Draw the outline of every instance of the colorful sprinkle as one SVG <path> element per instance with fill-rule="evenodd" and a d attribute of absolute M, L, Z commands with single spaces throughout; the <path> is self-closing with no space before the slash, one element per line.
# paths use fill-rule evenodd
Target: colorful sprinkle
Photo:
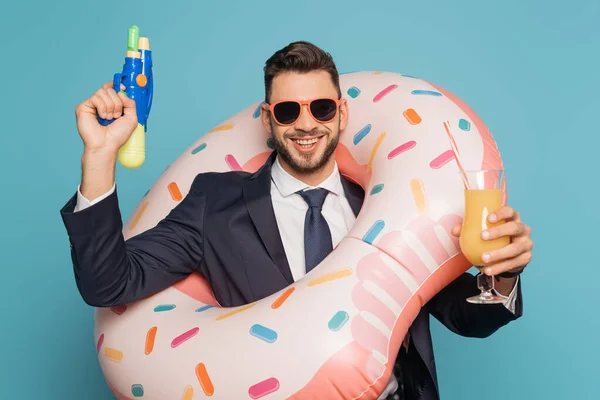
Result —
<path fill-rule="evenodd" d="M 210 305 L 207 305 L 203 306 L 195 310 L 195 312 L 202 312 L 207 310 L 211 308 L 214 308 L 214 306 Z"/>
<path fill-rule="evenodd" d="M 416 79 L 421 79 L 416 77 L 415 76 L 407 75 L 406 75 L 402 74 L 403 77 L 411 78 Z"/>
<path fill-rule="evenodd" d="M 140 384 L 133 384 L 131 390 L 133 396 L 136 397 L 142 397 L 144 394 L 144 390 L 142 385 Z"/>
<path fill-rule="evenodd" d="M 221 315 L 216 318 L 217 321 L 222 320 L 242 312 L 247 310 L 255 306 L 258 303 L 253 303 L 248 305 L 240 307 L 234 310 L 227 313 Z"/>
<path fill-rule="evenodd" d="M 157 329 L 156 325 L 148 330 L 145 343 L 145 354 L 148 355 L 152 352 L 154 347 L 157 330 Z"/>
<path fill-rule="evenodd" d="M 149 204 L 150 203 L 146 202 L 144 203 L 143 203 L 132 222 L 130 225 L 129 229 L 132 230 L 136 227 Z"/>
<path fill-rule="evenodd" d="M 379 136 L 370 154 L 369 160 L 368 163 L 368 168 L 371 169 L 372 167 L 372 163 L 377 152 L 382 142 L 386 135 L 386 133 L 382 132 Z"/>
<path fill-rule="evenodd" d="M 287 289 L 272 303 L 271 307 L 272 309 L 276 309 L 280 307 L 288 298 L 294 291 L 296 289 L 293 287 L 291 287 Z"/>
<path fill-rule="evenodd" d="M 105 347 L 104 352 L 105 357 L 111 360 L 116 362 L 120 362 L 123 358 L 123 354 L 121 351 L 107 347 Z"/>
<path fill-rule="evenodd" d="M 176 308 L 176 305 L 172 304 L 165 304 L 163 305 L 159 305 L 154 308 L 154 312 L 163 312 L 172 310 Z"/>
<path fill-rule="evenodd" d="M 375 103 L 379 101 L 385 96 L 398 87 L 398 85 L 394 84 L 387 87 L 380 92 L 373 98 L 373 102 L 375 102 Z"/>
<path fill-rule="evenodd" d="M 205 149 L 207 146 L 207 144 L 206 143 L 202 143 L 191 151 L 192 156 L 193 155 L 196 154 L 201 151 Z"/>
<path fill-rule="evenodd" d="M 271 149 L 275 149 L 275 145 L 274 142 L 272 138 L 269 138 L 266 143 L 267 147 Z"/>
<path fill-rule="evenodd" d="M 178 336 L 172 340 L 171 347 L 174 348 L 178 347 L 180 345 L 193 337 L 199 332 L 199 328 L 195 327 Z"/>
<path fill-rule="evenodd" d="M 421 216 L 427 215 L 427 206 L 424 186 L 421 179 L 416 178 L 411 180 L 410 184 L 414 200 L 417 207 Z"/>
<path fill-rule="evenodd" d="M 321 276 L 321 277 L 311 280 L 308 284 L 309 287 L 311 287 L 328 282 L 347 277 L 351 276 L 353 272 L 349 267 L 345 269 L 341 270 Z"/>
<path fill-rule="evenodd" d="M 358 132 L 354 135 L 353 141 L 354 145 L 356 145 L 370 133 L 371 128 L 371 124 L 369 124 L 364 127 Z"/>
<path fill-rule="evenodd" d="M 104 339 L 104 334 L 101 334 L 98 340 L 97 345 L 97 353 L 99 353 L 100 349 L 102 346 Z"/>
<path fill-rule="evenodd" d="M 187 385 L 185 389 L 182 398 L 182 400 L 191 400 L 193 399 L 194 391 L 192 386 L 191 385 Z"/>
<path fill-rule="evenodd" d="M 359 96 L 361 92 L 360 89 L 355 86 L 354 86 L 350 88 L 349 88 L 347 92 L 350 97 L 355 98 Z"/>
<path fill-rule="evenodd" d="M 225 161 L 232 171 L 242 171 L 242 168 L 233 155 L 229 154 L 225 157 Z"/>
<path fill-rule="evenodd" d="M 249 395 L 253 399 L 258 399 L 265 396 L 278 390 L 280 386 L 279 382 L 275 377 L 271 377 L 252 386 L 248 390 Z"/>
<path fill-rule="evenodd" d="M 268 343 L 273 343 L 277 340 L 278 336 L 277 332 L 271 329 L 259 324 L 254 324 L 250 329 L 250 335 L 254 336 Z"/>
<path fill-rule="evenodd" d="M 363 237 L 362 240 L 367 243 L 372 244 L 374 240 L 377 236 L 383 229 L 385 225 L 384 221 L 382 220 L 377 220 Z"/>
<path fill-rule="evenodd" d="M 468 121 L 464 119 L 460 119 L 459 122 L 459 128 L 464 131 L 470 131 L 471 125 L 472 124 Z"/>
<path fill-rule="evenodd" d="M 415 147 L 417 142 L 413 141 L 409 141 L 397 147 L 390 152 L 387 157 L 388 159 L 392 159 L 402 153 Z"/>
<path fill-rule="evenodd" d="M 258 118 L 261 114 L 261 109 L 263 104 L 265 104 L 265 102 L 261 102 L 256 108 L 253 114 L 253 118 Z"/>
<path fill-rule="evenodd" d="M 127 306 L 125 305 L 122 305 L 118 306 L 110 307 L 111 311 L 118 315 L 122 315 L 127 309 Z"/>
<path fill-rule="evenodd" d="M 413 95 L 421 95 L 436 96 L 438 97 L 443 95 L 440 92 L 427 90 L 414 90 L 410 93 Z"/>
<path fill-rule="evenodd" d="M 430 162 L 430 167 L 434 169 L 436 169 L 440 168 L 455 158 L 454 153 L 452 150 L 447 150 Z"/>
<path fill-rule="evenodd" d="M 383 74 L 383 71 L 376 71 L 372 73 L 374 74 L 372 75 L 379 75 Z"/>
<path fill-rule="evenodd" d="M 377 185 L 376 185 L 371 189 L 370 194 L 371 195 L 377 194 L 381 192 L 384 188 L 384 184 L 379 184 Z"/>
<path fill-rule="evenodd" d="M 218 126 L 210 130 L 209 133 L 218 132 L 222 131 L 231 130 L 234 126 L 234 124 L 224 124 L 219 126 Z"/>
<path fill-rule="evenodd" d="M 150 192 L 150 190 L 151 189 L 147 190 L 143 196 L 143 198 L 147 196 Z"/>
<path fill-rule="evenodd" d="M 414 109 L 410 108 L 410 109 L 405 110 L 403 114 L 404 116 L 411 125 L 415 125 L 419 124 L 422 120 L 420 116 L 418 114 Z"/>
<path fill-rule="evenodd" d="M 180 191 L 176 182 L 172 182 L 168 184 L 168 190 L 171 196 L 171 198 L 175 201 L 181 201 L 183 197 Z"/>
<path fill-rule="evenodd" d="M 212 396 L 214 393 L 214 387 L 210 378 L 207 371 L 206 366 L 202 363 L 198 363 L 195 369 L 196 376 L 206 396 Z"/>
<path fill-rule="evenodd" d="M 344 311 L 338 311 L 330 320 L 328 324 L 328 328 L 333 331 L 339 331 L 346 323 L 349 319 L 349 315 Z"/>

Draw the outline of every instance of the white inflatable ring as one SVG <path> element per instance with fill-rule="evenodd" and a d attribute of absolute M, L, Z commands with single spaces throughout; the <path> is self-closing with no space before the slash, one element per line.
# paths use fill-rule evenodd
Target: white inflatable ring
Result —
<path fill-rule="evenodd" d="M 218 306 L 206 281 L 196 274 L 159 293 L 126 306 L 96 309 L 95 336 L 99 359 L 105 378 L 118 399 L 197 399 L 209 397 L 217 399 L 376 399 L 387 383 L 402 340 L 421 307 L 451 281 L 470 268 L 450 230 L 464 216 L 464 188 L 448 135 L 453 135 L 465 170 L 503 168 L 497 147 L 486 126 L 467 105 L 451 93 L 424 80 L 393 73 L 359 72 L 340 75 L 341 90 L 349 105 L 349 124 L 341 136 L 336 156 L 341 173 L 364 187 L 366 199 L 354 227 L 328 257 L 306 276 L 285 289 L 249 305 L 225 309 Z M 197 140 L 157 180 L 124 227 L 125 239 L 154 227 L 186 195 L 196 174 L 209 171 L 256 171 L 271 153 L 269 137 L 259 121 L 260 102 L 238 113 Z M 309 330 L 313 340 L 308 346 L 305 339 Z"/>

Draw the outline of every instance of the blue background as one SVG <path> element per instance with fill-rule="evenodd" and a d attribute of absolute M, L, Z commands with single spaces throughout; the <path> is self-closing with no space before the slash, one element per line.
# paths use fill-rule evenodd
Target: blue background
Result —
<path fill-rule="evenodd" d="M 597 0 L 547 1 L 522 0 L 388 1 L 160 1 L 48 2 L 17 1 L 0 7 L 0 29 L 1 194 L 1 237 L 0 397 L 8 399 L 111 399 L 98 366 L 93 338 L 93 310 L 80 299 L 73 278 L 68 239 L 58 212 L 79 184 L 82 143 L 76 131 L 74 108 L 122 68 L 128 26 L 137 23 L 143 36 L 149 36 L 154 51 L 156 88 L 147 144 L 148 161 L 138 170 L 117 169 L 123 218 L 127 218 L 144 193 L 170 163 L 200 135 L 263 96 L 262 66 L 270 54 L 294 40 L 309 40 L 333 54 L 340 71 L 383 70 L 418 76 L 443 86 L 469 103 L 493 131 L 505 161 L 510 187 L 509 203 L 522 213 L 524 221 L 533 228 L 534 258 L 524 277 L 525 316 L 485 340 L 459 338 L 434 321 L 433 330 L 442 399 L 600 399 L 597 288 L 600 277 L 596 255 L 598 180 L 594 171 L 597 165 L 600 68 L 600 4 Z"/>

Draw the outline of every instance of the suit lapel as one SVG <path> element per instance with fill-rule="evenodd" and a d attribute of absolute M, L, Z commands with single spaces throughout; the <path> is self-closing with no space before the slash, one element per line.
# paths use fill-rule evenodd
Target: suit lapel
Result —
<path fill-rule="evenodd" d="M 346 178 L 341 174 L 341 180 L 344 190 L 346 197 L 356 217 L 358 216 L 364 200 L 364 193 L 363 189 L 359 186 L 353 183 Z"/>
<path fill-rule="evenodd" d="M 288 283 L 293 283 L 293 277 L 287 259 L 277 224 L 270 194 L 271 186 L 271 168 L 276 156 L 276 152 L 273 152 L 264 165 L 244 184 L 243 191 L 247 209 L 254 225 L 270 257 L 277 266 Z"/>

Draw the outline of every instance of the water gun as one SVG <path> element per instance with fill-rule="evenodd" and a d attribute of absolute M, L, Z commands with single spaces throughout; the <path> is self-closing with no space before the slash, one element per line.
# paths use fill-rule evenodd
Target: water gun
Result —
<path fill-rule="evenodd" d="M 152 59 L 148 37 L 139 37 L 139 27 L 133 24 L 128 31 L 127 52 L 122 72 L 114 74 L 113 87 L 116 92 L 120 91 L 121 83 L 125 86 L 124 93 L 130 98 L 135 100 L 138 124 L 128 141 L 119 149 L 118 158 L 120 163 L 127 168 L 137 168 L 142 165 L 145 159 L 145 133 L 147 129 L 148 119 L 152 103 L 153 91 Z M 98 117 L 98 122 L 104 126 L 109 125 L 115 119 L 107 120 Z"/>

